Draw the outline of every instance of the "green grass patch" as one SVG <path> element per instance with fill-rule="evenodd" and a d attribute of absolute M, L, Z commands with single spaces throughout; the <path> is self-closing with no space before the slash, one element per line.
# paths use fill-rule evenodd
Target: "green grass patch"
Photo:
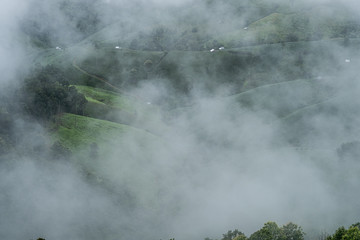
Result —
<path fill-rule="evenodd" d="M 143 102 L 136 98 L 99 88 L 95 88 L 87 86 L 82 86 L 76 85 L 76 88 L 89 100 L 85 107 L 84 114 L 90 117 L 106 120 L 127 125 L 157 134 L 161 134 L 167 128 L 162 119 L 162 115 L 160 110 L 156 105 Z"/>
<path fill-rule="evenodd" d="M 139 140 L 139 145 L 144 144 L 148 141 L 153 141 L 159 138 L 147 132 L 130 126 L 93 118 L 71 114 L 64 114 L 57 119 L 58 124 L 57 129 L 53 134 L 54 139 L 59 141 L 65 148 L 70 149 L 72 153 L 90 154 L 92 144 L 96 144 L 98 146 L 100 155 L 104 155 L 106 153 L 105 149 L 109 149 L 109 146 L 116 147 L 113 145 L 119 144 L 119 147 L 126 142 L 126 138 L 129 136 Z"/>
<path fill-rule="evenodd" d="M 102 89 L 93 87 L 76 85 L 76 89 L 85 96 L 88 100 L 88 101 L 93 102 L 99 104 L 104 104 L 111 107 L 115 107 L 126 111 L 133 112 L 136 110 L 136 102 L 133 101 L 135 100 L 131 100 L 127 97 L 125 97 L 118 93 Z"/>

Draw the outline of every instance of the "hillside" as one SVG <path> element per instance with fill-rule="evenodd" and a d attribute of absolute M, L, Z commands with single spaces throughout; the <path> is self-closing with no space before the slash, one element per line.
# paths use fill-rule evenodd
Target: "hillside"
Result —
<path fill-rule="evenodd" d="M 357 240 L 358 229 L 359 213 L 358 195 L 360 162 L 359 94 L 360 30 L 359 6 L 355 1 L 257 0 L 144 1 L 70 0 L 41 1 L 32 0 L 12 14 L 4 14 L 4 37 L 0 41 L 0 66 L 4 74 L 0 91 L 0 190 L 6 198 L 0 200 L 0 221 L 6 215 L 6 224 L 0 227 L 0 239 L 30 239 L 41 237 L 48 239 L 106 239 L 110 240 L 155 239 L 287 240 L 323 239 L 332 240 Z M 29 223 L 18 231 L 24 221 Z"/>

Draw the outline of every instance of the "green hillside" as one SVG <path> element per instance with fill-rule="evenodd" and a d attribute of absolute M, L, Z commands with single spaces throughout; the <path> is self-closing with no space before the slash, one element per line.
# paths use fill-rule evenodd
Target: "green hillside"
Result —
<path fill-rule="evenodd" d="M 28 59 L 34 63 L 35 68 L 53 68 L 60 72 L 61 82 L 52 85 L 54 93 L 50 92 L 46 99 L 59 104 L 58 108 L 45 105 L 41 111 L 50 111 L 59 115 L 69 112 L 79 114 L 79 118 L 85 117 L 112 122 L 160 136 L 171 128 L 166 122 L 167 118 L 192 109 L 200 99 L 212 98 L 227 104 L 229 109 L 233 108 L 256 112 L 267 112 L 290 126 L 301 118 L 307 119 L 308 111 L 339 95 L 334 76 L 348 67 L 344 61 L 351 59 L 357 55 L 360 43 L 360 26 L 351 10 L 334 2 L 308 4 L 304 2 L 280 1 L 267 2 L 255 0 L 241 1 L 202 1 L 195 3 L 189 3 L 192 8 L 173 7 L 171 21 L 161 21 L 157 17 L 151 20 L 145 18 L 138 21 L 148 21 L 145 28 L 138 30 L 130 19 L 126 21 L 119 16 L 112 16 L 104 22 L 99 21 L 95 8 L 87 7 L 88 16 L 77 16 L 77 11 L 83 12 L 80 0 L 73 3 L 66 1 L 60 9 L 82 35 L 70 42 L 61 42 L 56 35 L 52 36 L 53 28 L 45 28 L 47 32 L 42 33 L 35 25 L 25 24 L 23 33 L 39 50 L 29 52 Z M 53 96 L 64 91 L 58 85 L 64 85 L 86 99 L 78 106 L 72 107 L 66 106 L 69 97 L 64 100 L 60 100 Z M 41 84 L 37 84 L 35 90 L 39 94 L 46 90 Z M 2 138 L 2 145 L 8 145 L 5 134 Z M 97 8 L 107 8 L 95 0 Z M 93 27 L 86 26 L 86 21 L 94 23 Z M 62 144 L 66 149 L 69 144 L 63 144 L 66 138 L 62 137 Z M 194 13 L 200 10 L 202 15 L 195 17 Z M 64 106 L 60 107 L 59 101 L 64 101 Z M 31 18 L 31 22 L 36 23 L 36 18 Z"/>
<path fill-rule="evenodd" d="M 308 106 L 328 100 L 335 95 L 335 90 L 327 88 L 321 81 L 311 79 L 307 80 L 300 79 L 292 81 L 266 85 L 229 97 L 241 105 L 242 107 L 249 108 L 256 111 L 268 111 L 280 118 L 285 117 L 298 110 Z M 286 101 L 286 99 L 291 99 L 291 101 Z"/>
<path fill-rule="evenodd" d="M 266 0 L 133 1 L 71 0 L 42 1 L 33 0 L 24 14 L 18 13 L 19 26 L 8 29 L 0 40 L 4 74 L 0 91 L 0 162 L 3 167 L 0 188 L 5 197 L 0 213 L 12 220 L 0 229 L 0 239 L 32 239 L 48 223 L 55 223 L 46 239 L 135 239 L 276 240 L 358 240 L 359 224 L 352 225 L 348 230 L 340 227 L 334 236 L 320 231 L 332 232 L 339 224 L 348 225 L 358 219 L 358 192 L 360 164 L 359 66 L 360 62 L 360 21 L 358 5 L 354 1 Z M 237 229 L 218 236 L 220 230 L 243 224 L 248 232 L 257 229 L 266 217 L 283 223 L 280 227 L 272 220 L 248 237 Z M 1 234 L 7 226 L 15 226 L 12 238 Z M 24 226 L 24 235 L 17 235 L 18 226 L 25 220 L 29 225 Z M 301 227 L 288 221 L 300 221 L 310 233 L 307 237 Z M 67 197 L 75 207 L 68 210 Z M 15 36 L 6 37 L 8 32 L 16 32 Z M 58 187 L 61 193 L 53 194 Z"/>
<path fill-rule="evenodd" d="M 127 141 L 127 136 L 131 135 L 138 144 L 137 148 L 142 148 L 146 149 L 151 142 L 157 143 L 161 140 L 156 136 L 146 131 L 126 125 L 98 119 L 71 114 L 63 114 L 57 118 L 54 126 L 53 139 L 57 143 L 60 150 L 69 151 L 74 155 L 74 160 L 86 165 L 86 167 L 90 167 L 92 163 L 87 162 L 90 159 L 105 159 L 114 153 L 108 150 L 116 148 L 124 152 L 124 159 L 129 161 L 129 156 L 126 155 Z"/>
<path fill-rule="evenodd" d="M 102 89 L 85 86 L 76 86 L 77 90 L 84 95 L 88 102 L 85 107 L 84 111 L 84 115 L 96 118 L 103 119 L 132 126 L 138 128 L 157 134 L 161 134 L 161 132 L 166 130 L 166 127 L 162 121 L 160 108 L 150 102 L 145 102 L 141 99 L 133 95 L 124 93 L 121 94 Z"/>

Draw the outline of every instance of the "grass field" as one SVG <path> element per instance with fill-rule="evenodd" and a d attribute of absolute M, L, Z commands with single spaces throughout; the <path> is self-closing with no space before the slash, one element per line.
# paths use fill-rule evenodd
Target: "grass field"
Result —
<path fill-rule="evenodd" d="M 166 126 L 163 122 L 162 119 L 161 111 L 158 106 L 149 102 L 144 102 L 138 98 L 131 95 L 124 95 L 119 93 L 97 88 L 86 86 L 81 86 L 77 85 L 76 87 L 80 93 L 84 94 L 88 102 L 83 113 L 87 116 L 91 117 L 129 125 L 143 130 L 152 132 L 161 136 L 161 132 L 166 130 Z"/>
<path fill-rule="evenodd" d="M 138 140 L 139 145 L 144 145 L 149 142 L 158 141 L 158 137 L 146 131 L 126 125 L 98 119 L 82 116 L 71 114 L 64 114 L 58 117 L 53 137 L 54 137 L 54 141 L 59 141 L 64 148 L 68 149 L 73 153 L 80 153 L 80 159 L 85 160 L 89 157 L 89 154 L 94 153 L 94 145 L 97 150 L 97 154 L 102 157 L 106 157 L 110 152 L 106 151 L 112 148 L 116 148 L 118 149 L 126 146 L 127 138 L 130 136 Z"/>

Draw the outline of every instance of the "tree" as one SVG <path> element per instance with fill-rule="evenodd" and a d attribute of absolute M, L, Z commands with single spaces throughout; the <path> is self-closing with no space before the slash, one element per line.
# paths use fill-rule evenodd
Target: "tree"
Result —
<path fill-rule="evenodd" d="M 283 240 L 285 239 L 284 235 L 282 231 L 275 222 L 268 222 L 264 224 L 263 228 L 262 228 L 254 233 L 250 236 L 249 240 Z"/>
<path fill-rule="evenodd" d="M 83 95 L 79 93 L 74 86 L 70 86 L 62 71 L 52 66 L 48 66 L 37 70 L 29 77 L 25 81 L 25 83 L 21 93 L 21 103 L 27 113 L 37 118 L 44 119 L 48 119 L 52 116 L 59 113 L 66 112 L 78 114 L 82 114 L 84 108 L 87 101 Z"/>
<path fill-rule="evenodd" d="M 283 225 L 280 229 L 278 226 L 275 222 L 269 222 L 265 223 L 263 228 L 254 233 L 250 236 L 249 240 L 304 240 L 304 236 L 305 234 L 302 229 L 302 228 L 295 224 L 291 222 L 287 224 Z"/>
<path fill-rule="evenodd" d="M 303 232 L 302 228 L 295 224 L 291 222 L 287 224 L 282 226 L 280 230 L 281 230 L 284 236 L 285 240 L 303 240 L 304 238 L 305 233 Z"/>
<path fill-rule="evenodd" d="M 223 238 L 220 240 L 234 240 L 236 238 L 237 240 L 246 239 L 246 235 L 245 237 L 244 233 L 240 232 L 240 231 L 236 229 L 233 231 L 229 230 L 226 234 L 223 234 Z"/>
<path fill-rule="evenodd" d="M 345 235 L 346 231 L 345 227 L 341 226 L 343 227 L 338 228 L 335 233 L 332 237 L 330 235 L 329 240 L 342 240 L 343 236 Z"/>
<path fill-rule="evenodd" d="M 329 236 L 327 240 L 360 240 L 360 231 L 359 229 L 360 223 L 357 223 L 352 225 L 346 230 L 343 226 L 337 229 L 333 236 Z"/>
<path fill-rule="evenodd" d="M 240 234 L 242 235 L 239 235 L 233 238 L 233 240 L 247 240 L 248 239 L 244 234 Z"/>
<path fill-rule="evenodd" d="M 360 231 L 358 227 L 354 226 L 353 226 L 349 228 L 344 235 L 343 234 L 342 240 L 360 240 Z"/>
<path fill-rule="evenodd" d="M 351 225 L 351 227 L 358 227 L 360 230 L 360 222 L 358 222 L 356 223 Z"/>

